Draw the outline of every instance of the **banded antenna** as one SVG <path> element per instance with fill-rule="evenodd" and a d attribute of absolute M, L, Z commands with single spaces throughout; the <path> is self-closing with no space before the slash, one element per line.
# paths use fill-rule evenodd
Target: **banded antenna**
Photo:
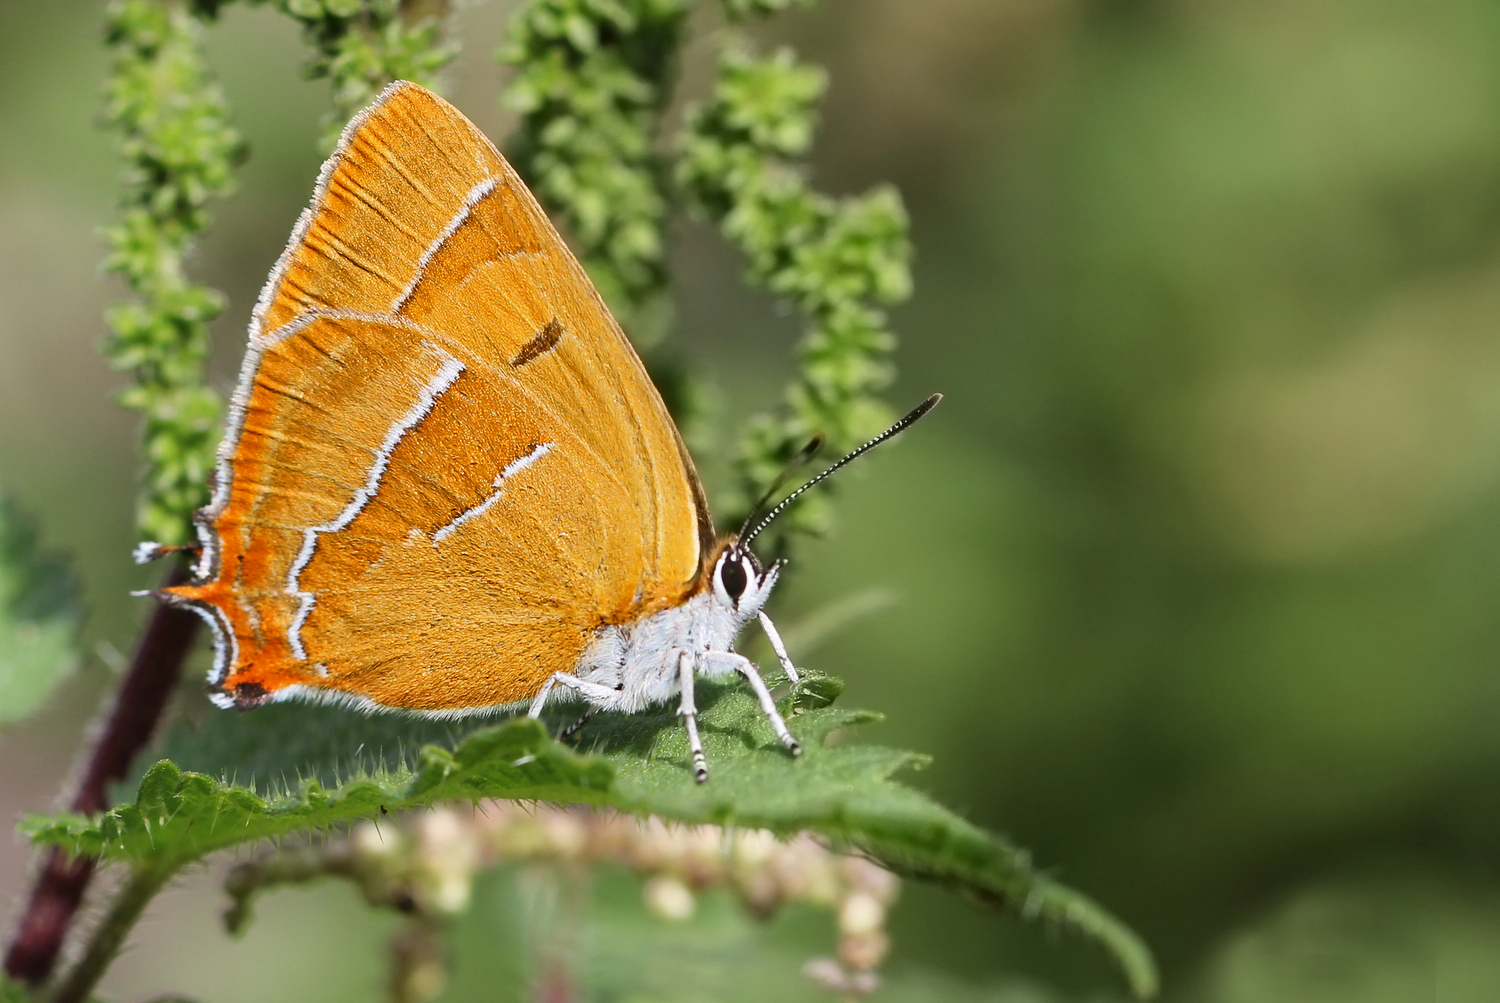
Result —
<path fill-rule="evenodd" d="M 746 534 L 742 532 L 736 543 L 737 547 L 744 548 L 800 496 L 863 454 L 905 430 L 933 409 L 942 399 L 942 394 L 934 393 L 884 431 L 853 450 L 835 463 L 799 487 L 774 507 Z M 783 473 L 746 520 L 747 526 L 755 513 L 798 467 L 810 459 L 822 442 L 822 437 L 818 436 L 803 449 Z"/>
<path fill-rule="evenodd" d="M 786 464 L 771 484 L 748 511 L 740 527 L 737 538 L 744 539 L 745 534 L 756 521 L 777 492 L 820 451 L 825 442 L 825 436 L 819 431 Z"/>

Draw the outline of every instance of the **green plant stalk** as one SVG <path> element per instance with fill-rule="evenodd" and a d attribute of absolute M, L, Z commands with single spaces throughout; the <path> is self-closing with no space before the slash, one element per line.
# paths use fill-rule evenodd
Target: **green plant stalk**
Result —
<path fill-rule="evenodd" d="M 242 139 L 230 125 L 225 98 L 205 67 L 198 36 L 198 21 L 188 4 L 174 0 L 116 0 L 107 10 L 106 37 L 115 57 L 106 92 L 105 119 L 122 134 L 121 150 L 127 165 L 123 217 L 104 233 L 111 250 L 105 268 L 123 277 L 133 296 L 106 314 L 112 334 L 104 349 L 114 367 L 130 374 L 133 384 L 119 400 L 145 417 L 142 448 L 146 468 L 138 515 L 139 530 L 148 539 L 179 545 L 191 538 L 191 514 L 205 502 L 221 416 L 221 400 L 203 381 L 209 346 L 208 325 L 224 308 L 221 293 L 187 279 L 183 262 L 209 220 L 206 204 L 233 189 L 232 169 L 246 153 Z"/>
<path fill-rule="evenodd" d="M 355 114 L 370 104 L 385 85 L 400 78 L 438 90 L 438 77 L 457 52 L 456 46 L 440 41 L 449 5 L 447 0 L 271 0 L 275 9 L 301 24 L 305 41 L 314 53 L 305 69 L 309 78 L 329 78 L 332 91 L 332 103 L 319 144 L 325 154 L 333 151 L 343 126 Z"/>
<path fill-rule="evenodd" d="M 105 915 L 92 932 L 83 953 L 75 964 L 57 980 L 56 984 L 46 996 L 47 1003 L 87 1003 L 94 988 L 120 950 L 129 934 L 149 903 L 179 869 L 179 864 L 169 861 L 152 861 L 134 865 Z"/>
<path fill-rule="evenodd" d="M 548 212 L 567 233 L 596 287 L 639 348 L 650 349 L 660 341 L 667 324 L 666 228 L 669 216 L 668 167 L 656 147 L 661 117 L 671 95 L 683 29 L 693 0 L 532 0 L 517 10 L 497 59 L 517 72 L 501 98 L 506 107 L 520 115 L 520 124 L 507 143 L 507 153 Z"/>
<path fill-rule="evenodd" d="M 816 133 L 816 104 L 827 83 L 822 69 L 798 62 L 788 49 L 759 58 L 733 42 L 721 57 L 711 98 L 691 111 L 681 138 L 677 178 L 693 209 L 712 222 L 748 259 L 747 281 L 789 301 L 802 316 L 805 330 L 799 350 L 799 372 L 788 389 L 784 413 L 757 418 L 746 431 L 736 461 L 741 486 L 736 508 L 741 512 L 773 481 L 791 457 L 816 433 L 824 433 L 834 451 L 845 451 L 880 430 L 889 420 L 889 411 L 876 395 L 892 381 L 894 340 L 883 309 L 908 297 L 911 289 L 907 220 L 898 192 L 886 185 L 858 197 L 838 199 L 817 192 L 806 179 L 806 158 Z M 827 506 L 813 495 L 781 522 L 783 548 L 787 530 L 819 530 L 827 518 Z M 766 5 L 739 3 L 733 6 L 756 8 Z"/>

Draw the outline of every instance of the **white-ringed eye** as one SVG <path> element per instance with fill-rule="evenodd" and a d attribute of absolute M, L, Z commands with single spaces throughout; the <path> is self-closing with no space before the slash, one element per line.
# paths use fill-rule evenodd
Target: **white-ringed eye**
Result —
<path fill-rule="evenodd" d="M 744 560 L 738 558 L 731 554 L 725 560 L 721 562 L 719 575 L 721 584 L 725 592 L 737 605 L 739 600 L 744 593 L 749 581 L 749 577 Z"/>

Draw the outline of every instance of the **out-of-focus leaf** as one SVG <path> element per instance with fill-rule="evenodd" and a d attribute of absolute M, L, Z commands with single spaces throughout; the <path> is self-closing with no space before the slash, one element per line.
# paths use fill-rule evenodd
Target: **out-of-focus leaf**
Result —
<path fill-rule="evenodd" d="M 64 558 L 39 547 L 35 523 L 11 500 L 0 495 L 0 725 L 23 719 L 39 707 L 57 684 L 75 669 L 79 660 L 74 644 L 78 604 L 77 581 Z"/>

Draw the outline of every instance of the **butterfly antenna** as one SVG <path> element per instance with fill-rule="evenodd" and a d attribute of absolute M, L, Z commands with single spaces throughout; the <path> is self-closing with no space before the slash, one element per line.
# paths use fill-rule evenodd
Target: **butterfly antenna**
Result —
<path fill-rule="evenodd" d="M 933 394 L 881 433 L 858 447 L 798 488 L 779 503 L 760 520 L 748 534 L 742 533 L 737 545 L 744 548 L 794 501 L 810 489 L 865 453 L 908 428 L 934 408 L 942 399 L 943 394 Z M 785 475 L 778 480 L 777 488 L 784 481 Z"/>
<path fill-rule="evenodd" d="M 746 540 L 745 531 L 756 522 L 773 496 L 820 451 L 825 442 L 825 436 L 819 431 L 787 463 L 770 486 L 748 511 L 737 536 L 740 540 Z"/>

